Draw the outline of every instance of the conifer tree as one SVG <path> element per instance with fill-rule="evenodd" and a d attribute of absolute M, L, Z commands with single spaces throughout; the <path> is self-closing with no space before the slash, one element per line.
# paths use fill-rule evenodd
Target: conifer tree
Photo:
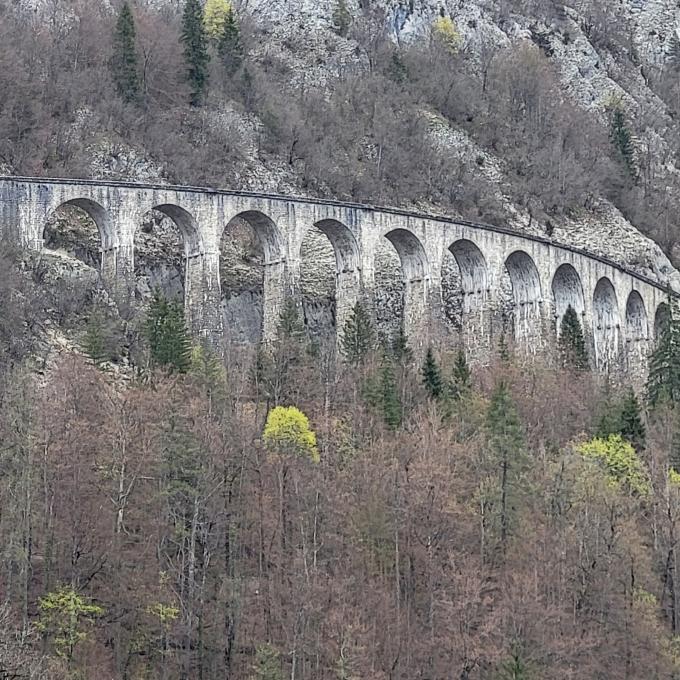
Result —
<path fill-rule="evenodd" d="M 181 303 L 177 301 L 170 301 L 162 294 L 160 290 L 156 288 L 148 313 L 144 330 L 149 346 L 151 361 L 153 365 L 163 367 L 185 373 L 191 365 L 191 348 L 189 336 L 185 323 L 183 309 Z"/>
<path fill-rule="evenodd" d="M 648 404 L 652 408 L 663 402 L 668 402 L 672 407 L 680 402 L 680 316 L 676 301 L 669 300 L 668 306 L 669 312 L 660 329 L 659 336 L 656 346 L 649 358 L 649 371 L 646 385 L 647 399 Z"/>
<path fill-rule="evenodd" d="M 228 75 L 232 76 L 237 72 L 243 61 L 244 55 L 240 29 L 233 8 L 229 7 L 218 43 L 218 53 Z"/>
<path fill-rule="evenodd" d="M 127 102 L 134 102 L 139 99 L 140 87 L 135 38 L 136 33 L 133 15 L 128 1 L 126 0 L 122 6 L 115 26 L 113 40 L 113 52 L 110 62 L 110 66 L 118 94 Z"/>
<path fill-rule="evenodd" d="M 383 416 L 385 423 L 389 429 L 396 430 L 401 423 L 402 415 L 402 406 L 397 385 L 393 366 L 388 357 L 384 357 L 381 368 L 380 377 L 380 394 L 382 405 Z"/>
<path fill-rule="evenodd" d="M 428 348 L 421 372 L 423 384 L 430 398 L 438 400 L 442 397 L 444 385 L 440 368 L 437 363 L 431 348 Z"/>
<path fill-rule="evenodd" d="M 102 315 L 96 310 L 89 318 L 83 343 L 83 349 L 96 365 L 99 365 L 107 359 L 106 343 L 104 325 Z"/>
<path fill-rule="evenodd" d="M 631 388 L 623 399 L 621 405 L 619 420 L 620 426 L 620 433 L 633 447 L 638 452 L 644 451 L 646 440 L 646 429 L 641 416 L 641 408 L 637 397 Z"/>
<path fill-rule="evenodd" d="M 469 391 L 471 386 L 471 372 L 463 349 L 459 347 L 454 364 L 452 374 L 452 388 L 453 396 L 457 398 Z"/>
<path fill-rule="evenodd" d="M 617 106 L 613 111 L 610 135 L 611 140 L 620 155 L 623 162 L 631 177 L 636 178 L 635 157 L 635 153 L 632 140 L 632 136 L 626 124 L 625 117 L 621 108 Z"/>
<path fill-rule="evenodd" d="M 505 553 L 511 521 L 511 515 L 516 503 L 516 496 L 519 491 L 520 478 L 524 467 L 523 454 L 523 438 L 519 418 L 506 383 L 501 380 L 497 385 L 491 397 L 486 422 L 490 452 L 497 462 L 500 472 L 499 488 L 500 494 L 499 503 L 499 529 L 501 549 Z"/>
<path fill-rule="evenodd" d="M 187 68 L 187 80 L 191 88 L 191 95 L 190 102 L 192 106 L 198 106 L 202 103 L 207 85 L 209 56 L 207 39 L 200 0 L 186 0 L 183 13 L 181 39 L 184 46 L 184 56 Z"/>
<path fill-rule="evenodd" d="M 392 343 L 392 354 L 397 363 L 403 366 L 410 364 L 413 359 L 413 353 L 409 345 L 403 326 L 400 326 L 399 331 Z"/>
<path fill-rule="evenodd" d="M 361 301 L 357 301 L 354 306 L 345 324 L 340 341 L 341 350 L 347 362 L 352 365 L 356 366 L 362 363 L 375 345 L 375 333 L 371 317 L 368 311 Z"/>
<path fill-rule="evenodd" d="M 561 320 L 560 329 L 558 340 L 558 351 L 563 366 L 582 370 L 588 368 L 588 357 L 582 327 L 577 314 L 572 306 L 568 305 L 567 309 Z"/>

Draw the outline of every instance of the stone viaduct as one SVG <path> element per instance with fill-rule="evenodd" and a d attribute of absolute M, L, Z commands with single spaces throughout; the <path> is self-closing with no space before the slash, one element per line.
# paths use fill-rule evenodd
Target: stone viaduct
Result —
<path fill-rule="evenodd" d="M 459 303 L 462 310 L 461 336 L 468 347 L 487 346 L 497 329 L 502 281 L 509 279 L 512 288 L 510 322 L 516 348 L 528 354 L 538 353 L 554 340 L 560 319 L 570 304 L 580 315 L 594 366 L 603 371 L 621 370 L 644 375 L 648 353 L 655 336 L 668 294 L 662 285 L 606 259 L 541 238 L 524 235 L 501 228 L 393 209 L 313 199 L 188 187 L 62 179 L 0 177 L 0 229 L 29 249 L 42 249 L 44 227 L 51 213 L 64 204 L 76 205 L 88 213 L 97 225 L 101 240 L 101 274 L 104 284 L 114 293 L 126 292 L 134 275 L 135 236 L 144 215 L 154 208 L 172 219 L 182 233 L 185 253 L 185 304 L 188 322 L 195 333 L 211 336 L 221 331 L 219 259 L 221 234 L 236 216 L 248 221 L 259 237 L 264 251 L 264 317 L 262 334 L 265 341 L 274 337 L 283 299 L 299 292 L 301 244 L 307 230 L 316 226 L 332 242 L 336 263 L 336 329 L 341 329 L 355 301 L 360 297 L 370 304 L 373 299 L 376 248 L 383 237 L 390 241 L 399 255 L 404 288 L 403 326 L 413 346 L 422 348 L 442 328 L 442 263 L 447 250 L 452 253 L 460 271 Z"/>

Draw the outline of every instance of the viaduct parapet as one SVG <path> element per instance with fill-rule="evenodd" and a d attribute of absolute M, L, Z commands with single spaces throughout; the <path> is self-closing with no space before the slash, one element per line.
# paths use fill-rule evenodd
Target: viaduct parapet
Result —
<path fill-rule="evenodd" d="M 128 290 L 134 277 L 135 236 L 149 210 L 158 210 L 174 221 L 183 236 L 185 263 L 185 307 L 189 325 L 196 334 L 211 336 L 221 333 L 219 247 L 224 228 L 237 217 L 247 221 L 259 237 L 264 253 L 264 301 L 263 340 L 273 339 L 284 297 L 299 294 L 301 247 L 306 231 L 315 226 L 326 235 L 334 248 L 336 267 L 336 328 L 340 330 L 357 299 L 374 300 L 376 250 L 383 237 L 391 242 L 399 256 L 404 285 L 403 328 L 415 348 L 423 348 L 442 325 L 442 266 L 446 252 L 451 251 L 460 270 L 460 306 L 462 310 L 462 336 L 467 347 L 490 346 L 501 297 L 501 280 L 509 274 L 512 290 L 511 327 L 515 346 L 528 355 L 540 352 L 554 339 L 562 316 L 570 304 L 580 316 L 595 367 L 603 371 L 622 370 L 637 375 L 645 374 L 648 353 L 657 334 L 668 293 L 662 285 L 616 263 L 581 250 L 501 228 L 394 209 L 294 197 L 188 187 L 162 186 L 130 183 L 0 176 L 0 229 L 25 247 L 40 250 L 43 246 L 43 232 L 50 215 L 62 205 L 75 205 L 87 212 L 96 223 L 101 237 L 101 277 L 114 294 Z"/>

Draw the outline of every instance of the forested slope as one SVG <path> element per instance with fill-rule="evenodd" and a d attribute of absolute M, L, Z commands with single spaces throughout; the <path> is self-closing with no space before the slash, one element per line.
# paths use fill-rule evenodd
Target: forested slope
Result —
<path fill-rule="evenodd" d="M 118 306 L 100 287 L 96 271 L 98 240 L 84 216 L 66 211 L 46 224 L 46 252 L 30 254 L 0 242 L 0 678 L 73 679 L 228 678 L 253 680 L 675 678 L 680 674 L 677 536 L 680 516 L 680 315 L 673 309 L 652 358 L 649 385 L 633 385 L 589 372 L 585 332 L 575 314 L 566 314 L 550 357 L 525 361 L 501 335 L 488 367 L 471 366 L 457 346 L 416 355 L 402 334 L 380 339 L 370 314 L 359 304 L 341 334 L 340 356 L 309 337 L 295 304 L 284 305 L 277 341 L 263 348 L 227 340 L 221 354 L 191 342 L 181 312 L 182 240 L 156 214 L 147 215 L 137 235 L 136 303 Z M 297 193 L 424 208 L 544 233 L 598 251 L 665 280 L 672 275 L 668 260 L 631 225 L 653 235 L 672 256 L 677 236 L 677 10 L 669 3 L 546 2 L 432 4 L 244 2 L 206 43 L 206 72 L 188 79 L 183 2 L 135 3 L 125 15 L 119 5 L 34 0 L 0 4 L 0 158 L 3 172 L 158 180 Z M 222 281 L 250 294 L 241 307 L 253 307 L 263 262 L 254 235 L 238 224 L 223 240 Z M 334 274 L 313 253 L 311 278 Z M 203 8 L 197 7 L 192 30 L 204 24 Z"/>

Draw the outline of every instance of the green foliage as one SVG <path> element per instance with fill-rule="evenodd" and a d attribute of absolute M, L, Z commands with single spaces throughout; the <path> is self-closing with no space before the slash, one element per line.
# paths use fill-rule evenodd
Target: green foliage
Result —
<path fill-rule="evenodd" d="M 662 323 L 655 348 L 650 356 L 648 377 L 646 385 L 647 400 L 649 407 L 654 408 L 663 403 L 669 403 L 672 407 L 680 402 L 680 315 L 676 300 L 669 300 L 668 305 L 669 313 Z"/>
<path fill-rule="evenodd" d="M 462 38 L 458 29 L 453 20 L 449 17 L 443 16 L 439 16 L 434 22 L 432 30 L 434 39 L 443 45 L 449 52 L 454 53 L 458 52 L 462 45 Z"/>
<path fill-rule="evenodd" d="M 453 397 L 457 399 L 470 391 L 471 387 L 471 371 L 463 349 L 459 348 L 453 365 L 451 384 L 451 392 Z"/>
<path fill-rule="evenodd" d="M 514 645 L 512 650 L 508 659 L 501 663 L 499 671 L 497 676 L 498 680 L 530 680 L 531 677 L 528 665 L 524 657 L 524 653 L 519 645 Z"/>
<path fill-rule="evenodd" d="M 108 354 L 106 348 L 104 324 L 101 312 L 95 311 L 90 316 L 87 325 L 84 339 L 83 340 L 83 348 L 85 352 L 93 361 L 98 366 L 108 359 Z"/>
<path fill-rule="evenodd" d="M 625 116 L 619 104 L 613 108 L 610 132 L 610 138 L 614 146 L 617 150 L 630 176 L 634 178 L 637 176 L 635 158 L 635 152 L 630 131 L 626 123 Z"/>
<path fill-rule="evenodd" d="M 241 37 L 241 32 L 233 8 L 229 7 L 218 43 L 218 52 L 226 72 L 229 76 L 233 76 L 239 69 L 244 59 L 244 52 Z"/>
<path fill-rule="evenodd" d="M 51 638 L 56 654 L 71 662 L 77 644 L 88 638 L 86 633 L 83 629 L 83 625 L 91 622 L 94 618 L 103 614 L 104 610 L 100 607 L 91 603 L 88 599 L 81 596 L 71 588 L 63 586 L 39 599 L 40 620 L 37 627 Z"/>
<path fill-rule="evenodd" d="M 560 329 L 558 340 L 558 352 L 563 366 L 583 370 L 588 368 L 588 358 L 585 341 L 581 324 L 578 315 L 572 306 L 568 305 L 567 309 L 561 320 Z"/>
<path fill-rule="evenodd" d="M 444 383 L 440 369 L 435 359 L 432 349 L 428 348 L 421 372 L 423 384 L 430 398 L 437 400 L 442 397 L 444 390 Z"/>
<path fill-rule="evenodd" d="M 352 22 L 352 16 L 348 8 L 345 0 L 338 0 L 338 1 L 333 11 L 332 18 L 332 23 L 334 31 L 339 35 L 343 37 L 346 37 Z"/>
<path fill-rule="evenodd" d="M 650 492 L 650 485 L 648 476 L 644 467 L 630 443 L 624 440 L 621 435 L 613 434 L 604 439 L 596 438 L 576 446 L 576 451 L 585 458 L 596 462 L 603 467 L 611 484 L 622 488 L 641 496 L 647 496 Z"/>
<path fill-rule="evenodd" d="M 309 421 L 306 415 L 295 407 L 277 406 L 269 412 L 263 433 L 263 438 L 266 443 L 281 453 L 290 453 L 310 458 L 313 462 L 318 463 L 320 459 L 315 432 L 310 429 Z"/>
<path fill-rule="evenodd" d="M 256 649 L 255 662 L 253 669 L 253 673 L 248 680 L 284 680 L 283 672 L 281 668 L 280 655 L 278 651 L 273 645 L 267 643 L 258 645 Z"/>
<path fill-rule="evenodd" d="M 524 442 L 520 420 L 507 385 L 502 379 L 497 384 L 491 397 L 486 419 L 487 440 L 489 452 L 499 471 L 497 510 L 501 548 L 504 553 L 521 489 L 521 479 L 526 466 L 524 455 Z"/>
<path fill-rule="evenodd" d="M 179 301 L 169 301 L 158 288 L 154 293 L 150 306 L 144 329 L 145 336 L 149 346 L 151 361 L 153 365 L 163 367 L 181 372 L 186 372 L 190 366 L 191 358 L 190 352 L 191 348 L 189 336 L 185 323 L 182 305 Z"/>
<path fill-rule="evenodd" d="M 190 372 L 195 381 L 200 384 L 207 395 L 212 407 L 224 407 L 227 397 L 226 387 L 227 377 L 226 370 L 223 362 L 219 355 L 215 352 L 204 342 L 193 346 L 190 357 Z"/>
<path fill-rule="evenodd" d="M 392 343 L 391 349 L 392 355 L 396 363 L 402 366 L 405 366 L 411 363 L 413 359 L 413 352 L 408 344 L 408 340 L 402 326 L 400 326 L 399 331 Z"/>
<path fill-rule="evenodd" d="M 192 106 L 199 106 L 203 100 L 208 80 L 208 66 L 209 62 L 208 43 L 200 0 L 186 0 L 183 12 L 181 38 L 184 48 L 184 56 L 187 68 L 187 80 L 191 89 L 190 102 Z"/>
<path fill-rule="evenodd" d="M 115 26 L 113 38 L 113 53 L 110 62 L 110 66 L 118 94 L 127 102 L 134 102 L 138 100 L 140 95 L 140 86 L 138 64 L 135 40 L 136 33 L 134 19 L 129 2 L 125 0 L 122 6 Z"/>
<path fill-rule="evenodd" d="M 637 452 L 644 450 L 646 441 L 646 429 L 642 417 L 641 406 L 634 391 L 631 388 L 624 397 L 621 405 L 621 409 L 619 419 L 619 431 L 623 438 L 631 444 Z"/>
<path fill-rule="evenodd" d="M 402 406 L 395 376 L 394 368 L 392 362 L 388 357 L 384 357 L 381 365 L 380 374 L 380 394 L 383 417 L 385 423 L 389 429 L 395 430 L 400 426 L 402 418 Z"/>
<path fill-rule="evenodd" d="M 354 366 L 360 365 L 375 346 L 375 332 L 370 314 L 365 306 L 361 301 L 356 301 L 351 313 L 346 322 L 341 337 L 340 343 L 342 352 L 347 362 Z"/>
<path fill-rule="evenodd" d="M 220 42 L 224 32 L 228 14 L 232 11 L 232 5 L 226 0 L 206 0 L 203 12 L 203 21 L 207 37 L 214 42 Z"/>

